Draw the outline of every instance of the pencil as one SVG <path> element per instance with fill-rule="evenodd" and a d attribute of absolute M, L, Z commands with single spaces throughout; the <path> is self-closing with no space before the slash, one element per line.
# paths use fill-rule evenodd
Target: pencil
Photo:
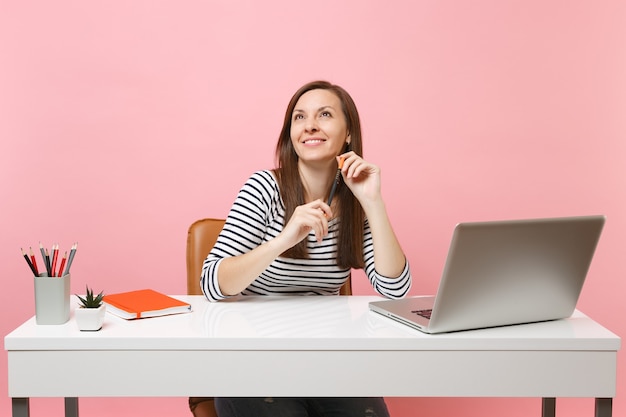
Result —
<path fill-rule="evenodd" d="M 342 156 L 339 160 L 338 165 L 338 169 L 332 186 L 327 204 L 330 206 L 334 197 L 337 187 L 339 184 L 341 177 L 341 171 L 343 166 L 344 160 Z"/>
<path fill-rule="evenodd" d="M 50 276 L 57 276 L 59 275 L 55 275 L 57 261 L 58 255 L 58 244 L 54 245 L 53 243 L 52 252 L 52 263 L 51 267 L 52 275 Z"/>
<path fill-rule="evenodd" d="M 39 275 L 38 268 L 35 256 L 33 252 L 32 247 L 29 247 L 30 251 L 30 257 L 37 276 Z"/>
<path fill-rule="evenodd" d="M 44 265 L 45 268 L 49 276 L 50 274 L 49 267 L 45 251 L 41 242 L 39 242 L 41 254 L 43 259 Z"/>
<path fill-rule="evenodd" d="M 67 256 L 67 252 L 66 250 L 62 258 L 59 268 L 58 276 L 61 277 L 63 276 L 63 269 L 65 265 Z"/>
<path fill-rule="evenodd" d="M 31 261 L 28 256 L 21 247 L 21 250 L 22 254 L 30 268 L 33 273 L 36 277 L 38 275 Z"/>
<path fill-rule="evenodd" d="M 70 268 L 74 258 L 77 248 L 77 243 L 74 243 L 71 248 L 65 271 L 62 275 L 66 275 L 70 272 Z"/>
<path fill-rule="evenodd" d="M 47 248 L 45 248 L 45 256 L 47 268 L 47 272 L 49 277 L 52 277 L 51 266 L 51 261 L 50 254 Z"/>

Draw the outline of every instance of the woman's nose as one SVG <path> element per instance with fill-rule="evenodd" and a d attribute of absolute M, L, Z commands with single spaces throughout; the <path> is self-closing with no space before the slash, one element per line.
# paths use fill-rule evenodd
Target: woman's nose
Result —
<path fill-rule="evenodd" d="M 305 128 L 307 132 L 315 132 L 319 130 L 319 128 L 316 120 L 314 119 L 316 118 L 309 118 L 306 123 Z"/>

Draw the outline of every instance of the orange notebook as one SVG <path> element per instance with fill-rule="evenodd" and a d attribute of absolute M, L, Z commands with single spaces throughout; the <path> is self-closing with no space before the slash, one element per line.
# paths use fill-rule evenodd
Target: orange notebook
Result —
<path fill-rule="evenodd" d="M 191 312 L 191 305 L 187 303 L 150 289 L 139 290 L 121 293 L 107 295 L 102 299 L 106 305 L 106 310 L 113 314 L 126 319 L 131 319 L 144 318 Z"/>

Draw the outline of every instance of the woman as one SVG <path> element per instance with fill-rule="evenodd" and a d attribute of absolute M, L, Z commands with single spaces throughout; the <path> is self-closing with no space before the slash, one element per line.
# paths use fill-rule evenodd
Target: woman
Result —
<path fill-rule="evenodd" d="M 349 276 L 351 268 L 363 268 L 374 289 L 381 295 L 392 298 L 402 298 L 411 286 L 411 277 L 407 261 L 390 223 L 381 193 L 380 168 L 362 158 L 362 142 L 359 116 L 353 100 L 343 88 L 324 81 L 315 81 L 300 88 L 289 102 L 276 150 L 278 169 L 254 173 L 239 192 L 216 244 L 204 263 L 200 284 L 208 300 L 216 301 L 235 295 L 336 295 Z M 371 410 L 370 416 L 388 416 L 384 402 L 379 399 L 267 399 L 217 398 L 216 407 L 220 416 L 275 416 L 280 415 L 363 416 L 364 410 Z M 339 186 L 332 187 L 340 168 Z"/>

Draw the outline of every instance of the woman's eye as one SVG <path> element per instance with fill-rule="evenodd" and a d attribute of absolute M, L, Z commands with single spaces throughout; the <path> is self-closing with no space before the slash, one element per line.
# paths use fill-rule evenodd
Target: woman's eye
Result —
<path fill-rule="evenodd" d="M 304 118 L 305 117 L 301 114 L 296 114 L 295 116 L 294 114 L 293 120 L 300 120 Z"/>
<path fill-rule="evenodd" d="M 330 112 L 326 111 L 325 111 L 321 113 L 321 116 L 324 117 L 330 117 L 332 116 Z"/>

